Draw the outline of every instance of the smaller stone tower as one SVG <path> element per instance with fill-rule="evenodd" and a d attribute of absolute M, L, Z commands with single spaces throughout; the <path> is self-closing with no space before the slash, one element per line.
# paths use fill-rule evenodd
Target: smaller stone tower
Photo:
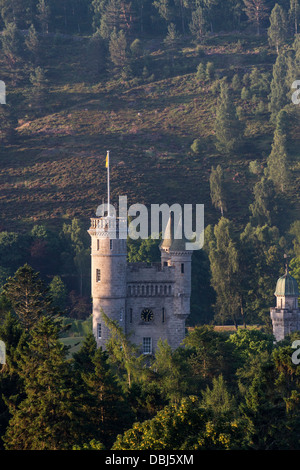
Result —
<path fill-rule="evenodd" d="M 270 313 L 273 327 L 273 331 L 276 341 L 280 341 L 284 339 L 285 336 L 295 331 L 300 331 L 300 310 L 298 306 L 299 288 L 296 280 L 289 272 L 288 262 L 286 264 L 286 271 L 284 275 L 278 279 L 275 292 L 276 300 L 276 307 L 270 309 Z"/>
<path fill-rule="evenodd" d="M 170 234 L 165 237 L 160 246 L 162 266 L 172 266 L 174 269 L 174 285 L 173 318 L 173 322 L 172 327 L 169 331 L 169 340 L 170 344 L 179 345 L 185 337 L 185 326 L 186 320 L 190 314 L 191 280 L 191 268 L 193 251 L 186 250 L 185 246 L 187 241 L 184 237 L 176 239 L 174 233 L 176 233 L 172 224 L 172 220 L 171 217 L 165 232 Z"/>

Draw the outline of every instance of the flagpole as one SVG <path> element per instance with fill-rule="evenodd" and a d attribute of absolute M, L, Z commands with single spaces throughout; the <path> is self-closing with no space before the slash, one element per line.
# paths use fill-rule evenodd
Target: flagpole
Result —
<path fill-rule="evenodd" d="M 107 183 L 108 201 L 108 217 L 110 217 L 110 170 L 109 151 L 107 151 Z"/>

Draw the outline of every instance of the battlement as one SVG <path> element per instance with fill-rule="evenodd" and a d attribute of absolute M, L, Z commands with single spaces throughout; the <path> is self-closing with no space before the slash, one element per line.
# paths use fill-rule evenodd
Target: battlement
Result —
<path fill-rule="evenodd" d="M 156 272 L 154 273 L 160 272 L 170 273 L 170 269 L 174 269 L 174 267 L 172 266 L 162 266 L 162 264 L 158 262 L 159 263 L 150 263 L 152 264 L 141 262 L 135 262 L 133 263 L 129 263 L 127 264 L 127 268 L 129 272 L 140 272 L 146 270 L 144 271 L 148 273 L 151 271 Z"/>
<path fill-rule="evenodd" d="M 126 218 L 113 217 L 109 216 L 105 216 L 103 217 L 95 217 L 90 219 L 91 221 L 90 228 L 88 231 L 90 235 L 97 235 L 102 237 L 104 236 L 108 237 L 112 239 L 127 239 L 127 222 Z"/>

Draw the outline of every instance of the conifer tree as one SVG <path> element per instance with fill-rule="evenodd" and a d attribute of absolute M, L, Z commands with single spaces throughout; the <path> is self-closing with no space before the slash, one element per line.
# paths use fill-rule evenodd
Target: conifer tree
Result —
<path fill-rule="evenodd" d="M 168 25 L 168 30 L 166 38 L 164 39 L 164 43 L 168 45 L 169 46 L 174 47 L 178 38 L 178 34 L 176 29 L 176 25 L 173 23 L 172 23 Z"/>
<path fill-rule="evenodd" d="M 240 311 L 241 304 L 240 299 L 239 259 L 237 245 L 233 237 L 233 228 L 232 224 L 229 220 L 222 217 L 214 228 L 214 233 L 212 238 L 209 242 L 209 256 L 212 278 L 211 282 L 217 297 L 216 301 L 217 313 L 216 317 L 223 322 L 229 319 L 236 325 Z"/>
<path fill-rule="evenodd" d="M 30 54 L 31 61 L 35 64 L 38 64 L 40 57 L 41 50 L 40 46 L 40 42 L 38 37 L 37 32 L 33 24 L 32 24 L 29 29 L 28 34 L 25 41 L 26 46 Z"/>
<path fill-rule="evenodd" d="M 109 449 L 115 441 L 116 436 L 122 432 L 132 424 L 133 415 L 120 386 L 115 379 L 108 362 L 108 354 L 100 349 L 96 350 L 92 359 L 93 370 L 86 369 L 82 371 L 83 386 L 87 393 L 87 402 L 84 408 L 89 418 L 89 422 L 90 426 L 93 430 L 92 437 L 101 442 Z"/>
<path fill-rule="evenodd" d="M 0 142 L 5 143 L 11 144 L 15 141 L 17 137 L 17 133 L 16 128 L 18 124 L 18 121 L 15 115 L 13 108 L 8 104 L 4 105 L 0 105 Z"/>
<path fill-rule="evenodd" d="M 267 161 L 267 173 L 269 177 L 273 182 L 275 187 L 279 191 L 283 192 L 287 189 L 288 181 L 288 160 L 286 146 L 286 134 L 281 131 L 280 129 L 276 128 L 274 135 L 272 146 L 272 149 Z"/>
<path fill-rule="evenodd" d="M 300 17 L 300 7 L 299 0 L 290 0 L 289 19 L 294 35 L 297 35 L 298 33 L 298 28 Z"/>
<path fill-rule="evenodd" d="M 255 184 L 253 192 L 254 194 L 254 201 L 249 207 L 252 215 L 251 220 L 254 224 L 260 225 L 262 226 L 266 224 L 272 227 L 272 223 L 276 214 L 276 195 L 274 187 L 273 181 L 265 177 L 264 177 Z"/>
<path fill-rule="evenodd" d="M 289 90 L 286 83 L 286 79 L 288 68 L 286 57 L 282 52 L 277 57 L 276 61 L 273 67 L 273 77 L 271 83 L 271 91 L 269 97 L 269 111 L 271 114 L 271 121 L 275 121 L 279 112 L 287 103 L 287 94 Z"/>
<path fill-rule="evenodd" d="M 265 0 L 244 0 L 245 7 L 245 11 L 248 18 L 249 22 L 253 23 L 256 27 L 257 33 L 257 35 L 260 35 L 261 27 L 262 24 L 264 20 L 268 15 L 268 8 L 267 8 Z"/>
<path fill-rule="evenodd" d="M 105 10 L 105 8 L 107 4 L 107 0 L 92 0 L 91 3 L 91 9 L 93 14 L 92 21 L 92 25 L 95 32 L 99 30 L 100 26 L 101 18 Z"/>
<path fill-rule="evenodd" d="M 110 37 L 109 46 L 110 58 L 113 64 L 118 68 L 123 68 L 127 64 L 128 60 L 127 42 L 125 34 L 123 30 L 118 32 L 114 29 Z"/>
<path fill-rule="evenodd" d="M 270 16 L 270 26 L 268 29 L 268 35 L 269 45 L 276 47 L 277 55 L 284 44 L 285 44 L 287 36 L 287 20 L 286 15 L 284 9 L 280 5 L 276 4 L 273 9 Z"/>
<path fill-rule="evenodd" d="M 101 19 L 99 30 L 101 34 L 104 39 L 109 39 L 115 28 L 118 32 L 121 28 L 121 19 L 120 21 L 121 7 L 120 0 L 109 0 L 107 4 L 104 9 Z"/>
<path fill-rule="evenodd" d="M 43 317 L 31 331 L 31 339 L 27 344 L 19 361 L 20 375 L 24 381 L 25 397 L 17 407 L 11 402 L 9 407 L 12 417 L 3 439 L 6 450 L 60 450 L 71 449 L 73 445 L 84 442 L 86 438 L 84 421 L 71 378 L 71 372 L 66 357 L 66 349 L 59 339 L 59 333 L 61 326 L 48 317 Z"/>
<path fill-rule="evenodd" d="M 192 20 L 190 24 L 189 23 L 189 28 L 193 36 L 200 42 L 207 31 L 207 22 L 205 16 L 204 10 L 200 5 L 197 9 L 192 12 Z"/>
<path fill-rule="evenodd" d="M 16 64 L 21 61 L 22 49 L 22 38 L 20 33 L 15 23 L 8 23 L 3 31 L 1 36 L 2 50 L 5 57 L 10 68 L 13 69 Z"/>
<path fill-rule="evenodd" d="M 9 278 L 3 289 L 4 294 L 11 304 L 24 329 L 27 330 L 31 329 L 38 321 L 43 316 L 52 316 L 55 312 L 51 301 L 48 295 L 48 291 L 41 280 L 38 273 L 34 272 L 32 268 L 27 264 L 17 270 L 14 276 Z"/>
<path fill-rule="evenodd" d="M 67 291 L 66 286 L 62 280 L 60 276 L 56 275 L 57 276 L 54 276 L 50 284 L 49 285 L 49 295 L 53 304 L 58 310 L 62 312 L 65 308 L 66 307 Z"/>
<path fill-rule="evenodd" d="M 224 181 L 223 170 L 219 164 L 216 169 L 213 166 L 211 170 L 210 181 L 210 194 L 212 203 L 214 207 L 220 210 L 222 217 L 225 211 L 227 210 L 226 205 L 226 200 L 224 186 Z"/>
<path fill-rule="evenodd" d="M 30 75 L 31 88 L 27 94 L 27 98 L 29 102 L 29 105 L 37 115 L 41 115 L 45 110 L 46 105 L 47 107 L 48 89 L 48 81 L 46 77 L 46 73 L 42 67 L 38 66 L 34 70 Z"/>
<path fill-rule="evenodd" d="M 50 13 L 51 13 L 50 7 L 48 1 L 49 0 L 39 0 L 37 6 L 37 18 L 40 25 L 41 30 L 43 34 L 47 34 L 49 30 Z"/>
<path fill-rule="evenodd" d="M 227 154 L 234 152 L 241 142 L 243 131 L 243 127 L 237 116 L 236 108 L 230 95 L 229 87 L 226 83 L 222 83 L 220 96 L 217 105 L 215 125 L 216 147 L 219 152 L 223 152 Z"/>
<path fill-rule="evenodd" d="M 10 23 L 15 24 L 18 28 L 22 29 L 27 27 L 27 25 L 31 24 L 33 19 L 32 14 L 33 10 L 32 5 L 32 0 L 0 0 L 0 14 L 2 19 L 6 26 Z"/>

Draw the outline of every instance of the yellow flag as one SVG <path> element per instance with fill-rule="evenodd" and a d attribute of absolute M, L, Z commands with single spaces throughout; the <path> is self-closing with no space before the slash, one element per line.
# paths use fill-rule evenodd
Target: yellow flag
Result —
<path fill-rule="evenodd" d="M 109 154 L 107 151 L 106 162 L 106 168 L 108 168 L 109 160 Z"/>

